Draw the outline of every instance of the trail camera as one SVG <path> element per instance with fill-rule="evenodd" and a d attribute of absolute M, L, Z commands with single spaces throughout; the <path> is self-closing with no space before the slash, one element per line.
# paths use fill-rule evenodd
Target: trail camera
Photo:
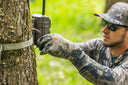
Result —
<path fill-rule="evenodd" d="M 34 42 L 34 43 L 37 47 L 37 42 L 38 38 L 46 34 L 49 34 L 50 33 L 51 21 L 46 15 L 45 17 L 45 0 L 43 0 L 43 7 L 42 5 L 43 10 L 42 11 L 42 15 L 40 14 L 33 14 L 32 17 L 32 24 L 33 28 L 37 31 L 33 31 L 33 33 L 31 34 L 33 34 Z M 38 31 L 39 31 L 39 32 L 38 33 Z"/>
<path fill-rule="evenodd" d="M 36 31 L 33 31 L 34 44 L 37 45 L 37 42 L 38 38 L 46 34 L 49 34 L 50 32 L 51 20 L 46 16 L 39 14 L 33 14 L 32 17 L 32 22 L 33 28 L 34 28 L 40 31 L 40 33 Z"/>

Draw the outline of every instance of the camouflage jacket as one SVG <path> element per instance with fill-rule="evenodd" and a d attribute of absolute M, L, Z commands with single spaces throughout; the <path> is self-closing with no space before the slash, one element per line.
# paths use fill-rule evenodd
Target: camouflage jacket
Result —
<path fill-rule="evenodd" d="M 112 64 L 111 57 L 111 53 L 109 47 L 105 47 L 103 44 L 103 43 L 102 39 L 94 39 L 83 43 L 75 43 L 75 46 L 77 46 L 82 50 L 75 49 L 72 52 L 70 57 L 67 58 L 70 59 L 70 60 L 79 71 L 80 74 L 88 80 L 96 85 L 128 85 L 128 50 L 127 50 L 119 56 L 118 57 Z"/>

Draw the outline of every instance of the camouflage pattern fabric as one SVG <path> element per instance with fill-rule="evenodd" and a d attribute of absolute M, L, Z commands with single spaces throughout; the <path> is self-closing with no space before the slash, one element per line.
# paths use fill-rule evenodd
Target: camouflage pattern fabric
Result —
<path fill-rule="evenodd" d="M 101 39 L 94 39 L 86 42 L 80 43 L 73 43 L 63 38 L 63 37 L 58 34 L 49 34 L 42 37 L 38 40 L 38 44 L 41 51 L 41 54 L 45 54 L 47 53 L 60 58 L 64 58 L 70 60 L 78 70 L 81 75 L 88 80 L 96 85 L 128 85 L 128 52 L 127 50 L 123 53 L 112 63 L 111 58 L 111 53 L 109 47 L 105 47 L 103 44 L 103 40 Z"/>
<path fill-rule="evenodd" d="M 100 17 L 109 22 L 114 24 L 128 26 L 128 3 L 122 2 L 118 2 L 113 5 L 112 6 L 107 12 L 108 13 L 99 13 L 95 14 L 95 15 Z"/>

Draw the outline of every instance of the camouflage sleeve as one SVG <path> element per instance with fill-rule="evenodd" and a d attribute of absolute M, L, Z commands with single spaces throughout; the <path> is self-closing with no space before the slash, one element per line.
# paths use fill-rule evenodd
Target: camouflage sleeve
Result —
<path fill-rule="evenodd" d="M 113 69 L 106 66 L 100 64 L 95 61 L 87 55 L 81 50 L 82 51 L 78 50 L 74 50 L 73 52 L 72 50 L 71 56 L 67 58 L 74 64 L 74 65 L 78 70 L 81 75 L 96 85 L 128 85 L 128 61 L 127 61 L 121 65 L 114 68 Z"/>
<path fill-rule="evenodd" d="M 41 54 L 50 54 L 57 57 L 69 59 L 74 65 L 78 70 L 81 75 L 90 81 L 97 85 L 128 85 L 128 61 L 119 66 L 118 66 L 114 68 L 110 68 L 106 66 L 99 64 L 101 63 L 96 62 L 98 56 L 99 51 L 102 47 L 102 40 L 100 39 L 96 39 L 82 43 L 73 43 L 65 39 L 61 36 L 58 34 L 47 34 L 49 35 L 42 36 L 38 41 L 39 47 L 41 51 Z"/>
<path fill-rule="evenodd" d="M 99 57 L 95 55 L 98 55 L 100 50 L 104 50 L 102 49 L 103 45 L 103 42 L 101 38 L 95 38 L 97 39 L 93 39 L 85 42 L 79 43 L 74 43 L 79 47 L 80 47 L 83 52 L 93 59 L 97 61 L 98 61 Z"/>
<path fill-rule="evenodd" d="M 86 42 L 80 43 L 75 43 L 71 42 L 68 40 L 67 40 L 60 35 L 58 34 L 53 33 L 55 34 L 48 34 L 43 36 L 38 39 L 38 45 L 42 55 L 46 54 L 50 54 L 57 57 L 66 58 L 71 54 L 72 50 L 76 49 L 74 50 L 76 50 L 80 49 L 84 51 L 85 53 L 86 54 L 90 56 L 90 57 L 94 57 L 91 55 L 95 55 L 99 52 L 96 52 L 99 50 L 97 50 L 99 46 L 98 46 L 97 42 L 99 43 L 100 40 L 98 39 L 94 39 Z"/>
<path fill-rule="evenodd" d="M 66 58 L 70 56 L 70 52 L 71 53 L 73 49 L 78 49 L 76 50 L 80 49 L 80 47 L 76 45 L 77 44 L 71 42 L 68 40 L 67 40 L 60 35 L 55 33 L 53 34 L 48 34 L 43 36 L 38 39 L 38 44 L 39 48 L 41 51 L 40 55 L 41 54 L 42 55 L 46 54 L 50 54 L 50 55 L 62 58 Z"/>

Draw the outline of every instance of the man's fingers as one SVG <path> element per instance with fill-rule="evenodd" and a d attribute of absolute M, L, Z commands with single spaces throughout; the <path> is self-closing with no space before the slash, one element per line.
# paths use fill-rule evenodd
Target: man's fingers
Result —
<path fill-rule="evenodd" d="M 42 49 L 40 54 L 43 55 L 48 53 L 52 50 L 49 49 L 52 47 L 52 43 L 50 42 L 48 42 L 48 43 L 44 45 L 43 49 Z"/>
<path fill-rule="evenodd" d="M 40 39 L 40 44 L 44 44 L 43 43 L 48 41 L 53 39 L 52 38 L 51 36 L 46 36 L 48 37 L 44 37 L 41 41 Z"/>
<path fill-rule="evenodd" d="M 55 35 L 53 34 L 45 34 L 47 35 L 43 35 L 43 36 L 38 39 L 41 40 L 47 37 L 51 37 Z"/>
<path fill-rule="evenodd" d="M 49 52 L 50 50 L 51 47 L 52 49 L 53 45 L 51 42 L 49 42 L 44 46 L 46 47 L 44 47 L 46 52 Z"/>
<path fill-rule="evenodd" d="M 46 37 L 42 40 L 41 40 L 40 44 L 40 48 L 39 46 L 40 50 L 41 50 L 45 47 L 43 46 L 49 42 L 51 42 L 52 38 L 50 37 Z"/>
<path fill-rule="evenodd" d="M 51 40 L 52 40 L 52 37 L 50 36 L 44 36 L 46 37 L 42 36 L 44 37 L 39 38 L 37 42 L 38 42 L 38 46 L 41 51 L 43 49 L 45 44 Z"/>
<path fill-rule="evenodd" d="M 42 55 L 46 54 L 46 53 L 43 49 L 40 53 L 40 55 Z"/>

